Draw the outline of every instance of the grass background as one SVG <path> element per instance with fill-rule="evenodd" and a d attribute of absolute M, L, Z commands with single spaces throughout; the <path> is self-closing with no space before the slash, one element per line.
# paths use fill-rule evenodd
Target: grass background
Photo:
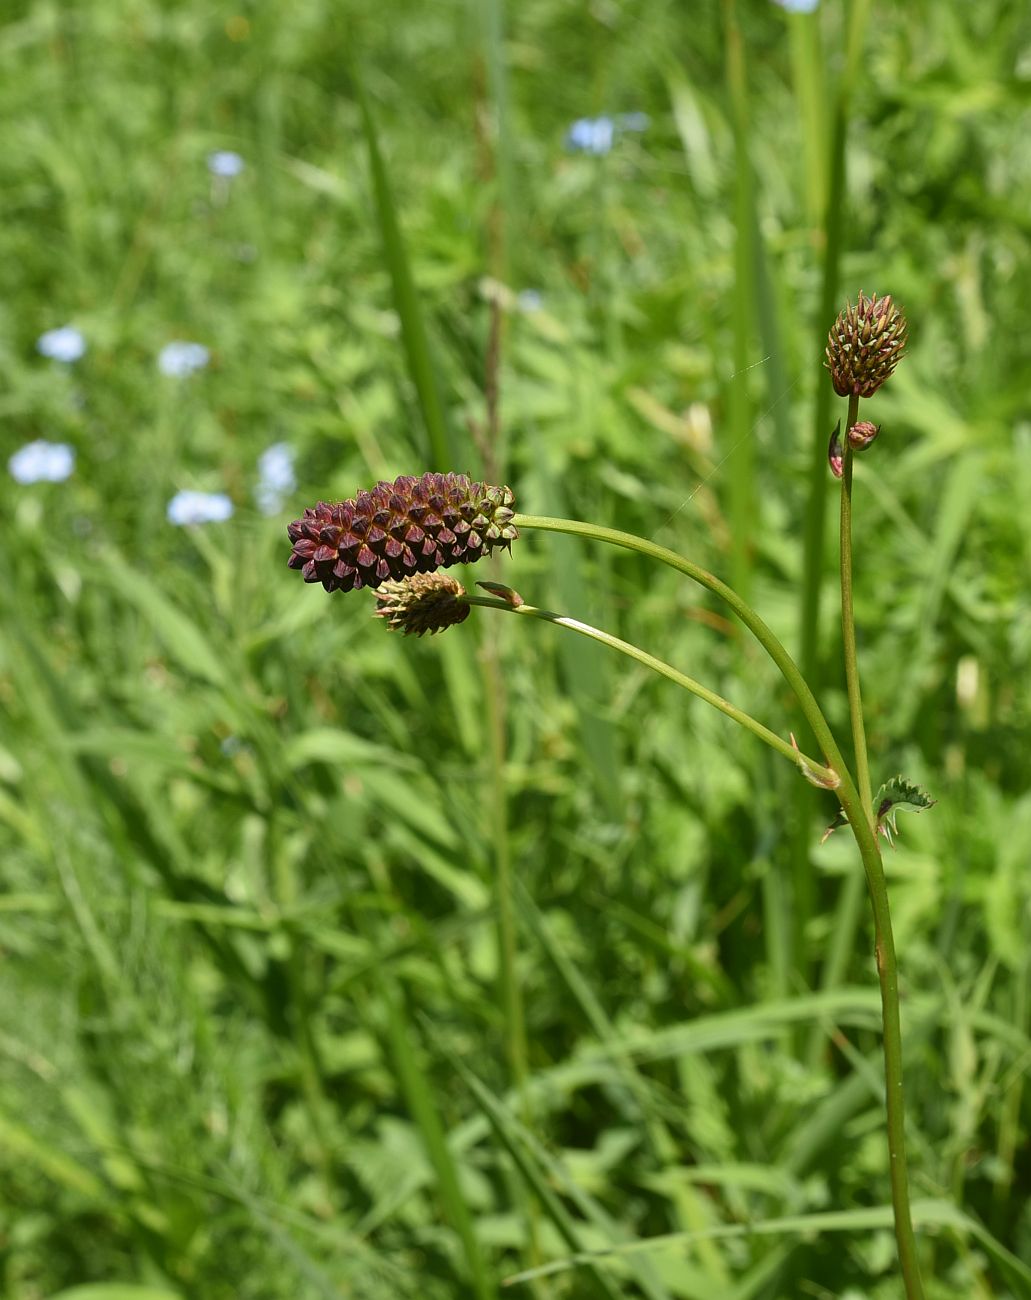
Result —
<path fill-rule="evenodd" d="M 4 454 L 39 436 L 74 444 L 78 468 L 65 484 L 0 484 L 0 952 L 0 1292 L 13 1300 L 497 1296 L 502 1278 L 589 1250 L 610 1254 L 512 1287 L 535 1298 L 895 1297 L 875 983 L 857 853 L 842 833 L 817 846 L 834 806 L 698 702 L 558 630 L 479 613 L 446 637 L 411 644 L 373 624 L 366 594 L 328 597 L 286 570 L 285 524 L 308 503 L 427 466 L 499 474 L 528 514 L 568 514 L 652 536 L 740 583 L 790 648 L 802 643 L 806 536 L 822 532 L 810 484 L 837 411 L 821 362 L 826 293 L 891 292 L 908 308 L 912 353 L 867 412 L 885 431 L 857 467 L 857 617 L 875 783 L 901 771 L 939 798 L 887 857 L 902 969 L 913 1180 L 931 1297 L 1031 1296 L 1028 926 L 1031 427 L 1026 339 L 1031 178 L 1031 25 L 1020 5 L 825 3 L 810 17 L 762 3 L 370 3 L 238 4 L 9 0 L 0 13 L 1 411 Z M 800 724 L 771 667 L 699 591 L 633 557 L 533 534 L 493 569 L 532 601 L 593 621 L 686 669 L 784 733 Z M 829 526 L 812 669 L 839 735 L 845 726 Z M 257 456 L 276 440 L 295 449 L 300 484 L 278 518 L 254 509 Z M 232 494 L 232 522 L 181 530 L 165 522 L 166 500 L 184 486 Z M 564 147 L 572 120 L 604 112 L 650 115 L 599 158 Z M 212 364 L 185 381 L 159 375 L 155 355 L 173 337 L 204 342 Z M 36 336 L 71 321 L 90 346 L 73 368 L 37 356 Z M 204 162 L 219 147 L 244 156 L 244 174 L 219 188 Z M 845 186 L 834 187 L 835 141 L 845 141 Z"/>

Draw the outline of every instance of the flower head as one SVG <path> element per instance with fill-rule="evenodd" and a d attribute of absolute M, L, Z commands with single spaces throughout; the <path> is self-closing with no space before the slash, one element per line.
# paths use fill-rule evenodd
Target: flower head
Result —
<path fill-rule="evenodd" d="M 786 11 L 800 13 L 810 13 L 815 12 L 818 7 L 819 0 L 773 0 L 777 5 Z"/>
<path fill-rule="evenodd" d="M 583 152 L 598 156 L 606 154 L 611 150 L 614 141 L 615 125 L 610 117 L 602 116 L 595 119 L 579 119 L 572 124 L 566 135 L 566 147 L 575 152 Z"/>
<path fill-rule="evenodd" d="M 857 303 L 847 305 L 837 318 L 829 334 L 825 363 L 830 371 L 835 392 L 840 396 L 871 397 L 891 375 L 904 354 L 907 342 L 908 324 L 902 311 L 894 305 L 891 297 L 867 297 L 860 291 Z"/>
<path fill-rule="evenodd" d="M 256 496 L 259 509 L 266 515 L 274 515 L 282 508 L 283 498 L 296 489 L 293 449 L 286 442 L 277 442 L 263 452 L 258 461 L 259 479 Z"/>
<path fill-rule="evenodd" d="M 334 505 L 320 502 L 287 528 L 293 547 L 288 566 L 300 570 L 305 582 L 321 582 L 327 591 L 380 587 L 384 582 L 478 560 L 496 548 L 507 549 L 518 534 L 512 522 L 512 489 L 475 482 L 460 474 L 426 473 L 420 476 L 401 476 Z"/>
<path fill-rule="evenodd" d="M 179 378 L 184 378 L 208 365 L 210 355 L 208 349 L 200 343 L 178 340 L 173 340 L 163 347 L 158 356 L 158 367 L 164 375 Z"/>
<path fill-rule="evenodd" d="M 225 493 L 209 493 L 192 490 L 181 490 L 169 501 L 166 514 L 169 522 L 178 526 L 183 526 L 226 521 L 233 515 L 234 509 L 232 501 Z"/>
<path fill-rule="evenodd" d="M 386 618 L 390 628 L 404 634 L 421 636 L 427 632 L 435 633 L 462 622 L 469 616 L 470 606 L 460 598 L 466 594 L 465 589 L 457 580 L 446 574 L 435 572 L 414 574 L 397 581 L 388 579 L 376 591 L 377 606 L 373 616 Z"/>
<path fill-rule="evenodd" d="M 83 334 L 74 326 L 67 325 L 44 332 L 37 340 L 37 349 L 42 356 L 68 364 L 75 362 L 85 354 L 87 346 Z"/>
<path fill-rule="evenodd" d="M 9 458 L 8 467 L 12 476 L 18 483 L 26 485 L 38 482 L 62 482 L 72 474 L 75 462 L 75 450 L 68 444 L 37 440 L 22 447 Z"/>
<path fill-rule="evenodd" d="M 237 176 L 244 170 L 245 164 L 244 160 L 237 152 L 226 150 L 220 150 L 209 154 L 207 160 L 208 169 L 214 176 L 227 179 L 231 179 Z"/>

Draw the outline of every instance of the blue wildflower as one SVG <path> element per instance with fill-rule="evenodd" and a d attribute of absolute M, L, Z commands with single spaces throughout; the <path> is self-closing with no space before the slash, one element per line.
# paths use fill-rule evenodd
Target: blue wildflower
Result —
<path fill-rule="evenodd" d="M 787 11 L 798 13 L 812 13 L 818 8 L 819 0 L 773 0 L 777 5 Z"/>
<path fill-rule="evenodd" d="M 8 459 L 8 468 L 13 478 L 20 484 L 30 484 L 38 482 L 62 482 L 72 474 L 75 462 L 75 450 L 68 444 L 37 440 L 22 447 Z"/>
<path fill-rule="evenodd" d="M 569 129 L 566 136 L 566 146 L 571 150 L 587 153 L 598 156 L 606 154 L 611 150 L 614 138 L 615 128 L 613 120 L 605 115 L 594 119 L 585 118 L 575 121 Z"/>
<path fill-rule="evenodd" d="M 543 306 L 543 296 L 538 290 L 530 288 L 522 290 L 517 294 L 517 303 L 520 310 L 527 314 L 532 314 L 541 310 Z"/>
<path fill-rule="evenodd" d="M 183 526 L 227 521 L 233 514 L 234 510 L 232 500 L 224 493 L 209 493 L 192 490 L 181 490 L 169 501 L 166 514 L 169 522 L 175 525 Z"/>
<path fill-rule="evenodd" d="M 244 159 L 237 152 L 226 150 L 222 150 L 209 153 L 207 160 L 208 169 L 214 176 L 227 179 L 231 179 L 237 176 L 244 170 L 245 164 Z"/>
<path fill-rule="evenodd" d="M 296 489 L 297 484 L 294 468 L 294 451 L 287 443 L 280 442 L 272 445 L 263 452 L 258 461 L 259 480 L 255 495 L 262 514 L 273 515 L 280 511 L 285 497 Z"/>
<path fill-rule="evenodd" d="M 179 378 L 186 377 L 198 370 L 203 369 L 208 363 L 210 354 L 206 347 L 198 343 L 179 340 L 175 340 L 163 346 L 158 357 L 158 366 L 163 374 Z"/>
<path fill-rule="evenodd" d="M 44 332 L 37 340 L 37 350 L 45 357 L 69 364 L 79 360 L 86 352 L 86 342 L 82 333 L 73 326 L 67 325 Z"/>

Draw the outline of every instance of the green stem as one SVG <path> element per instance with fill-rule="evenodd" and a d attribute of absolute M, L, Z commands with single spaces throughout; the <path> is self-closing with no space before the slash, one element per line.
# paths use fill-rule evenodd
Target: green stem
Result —
<path fill-rule="evenodd" d="M 617 530 L 573 520 L 517 514 L 512 521 L 517 527 L 569 534 L 611 544 L 643 554 L 666 564 L 689 577 L 718 596 L 730 607 L 772 658 L 795 695 L 830 768 L 845 780 L 847 773 L 843 757 L 820 707 L 793 660 L 777 637 L 753 609 L 734 590 L 710 573 L 677 553 L 650 540 Z"/>
<path fill-rule="evenodd" d="M 822 784 L 832 787 L 836 785 L 838 778 L 836 773 L 798 750 L 755 719 L 703 685 L 670 665 L 635 646 L 601 630 L 573 618 L 526 604 L 515 606 L 501 598 L 468 596 L 462 597 L 465 603 L 482 607 L 498 609 L 559 625 L 615 649 L 672 681 L 707 702 L 756 736 Z"/>
<path fill-rule="evenodd" d="M 793 691 L 831 769 L 841 778 L 835 792 L 852 828 L 863 863 L 874 918 L 876 963 L 881 994 L 889 1167 L 897 1245 L 907 1300 L 924 1300 L 910 1207 L 905 1143 L 901 1032 L 897 963 L 883 863 L 868 812 L 820 708 L 796 664 L 764 621 L 739 595 L 712 574 L 665 547 L 628 533 L 578 521 L 516 514 L 513 522 L 519 527 L 570 534 L 620 546 L 656 559 L 691 578 L 724 600 L 770 655 Z"/>
<path fill-rule="evenodd" d="M 848 431 L 857 420 L 859 397 L 853 395 L 849 400 L 846 428 L 843 440 L 844 460 L 840 507 L 840 567 L 842 642 L 858 790 L 869 820 L 873 819 L 872 796 L 857 657 L 853 596 L 852 513 L 853 460 L 854 454 L 847 437 Z"/>
<path fill-rule="evenodd" d="M 851 810 L 841 799 L 861 853 L 874 915 L 876 966 L 881 990 L 889 1167 L 897 1247 L 907 1300 L 925 1300 L 910 1209 L 904 1120 L 903 1072 L 897 962 L 884 869 L 874 832 L 861 804 L 856 801 Z M 853 786 L 849 799 L 856 793 Z"/>

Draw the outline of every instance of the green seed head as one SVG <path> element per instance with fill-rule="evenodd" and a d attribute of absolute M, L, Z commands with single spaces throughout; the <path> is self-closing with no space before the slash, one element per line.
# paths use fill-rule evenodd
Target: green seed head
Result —
<path fill-rule="evenodd" d="M 377 607 L 373 615 L 387 619 L 389 627 L 404 634 L 421 636 L 427 632 L 435 633 L 462 622 L 469 616 L 470 606 L 460 598 L 465 595 L 465 588 L 455 579 L 445 573 L 433 572 L 409 576 L 399 580 L 388 580 L 382 583 L 376 591 Z"/>

